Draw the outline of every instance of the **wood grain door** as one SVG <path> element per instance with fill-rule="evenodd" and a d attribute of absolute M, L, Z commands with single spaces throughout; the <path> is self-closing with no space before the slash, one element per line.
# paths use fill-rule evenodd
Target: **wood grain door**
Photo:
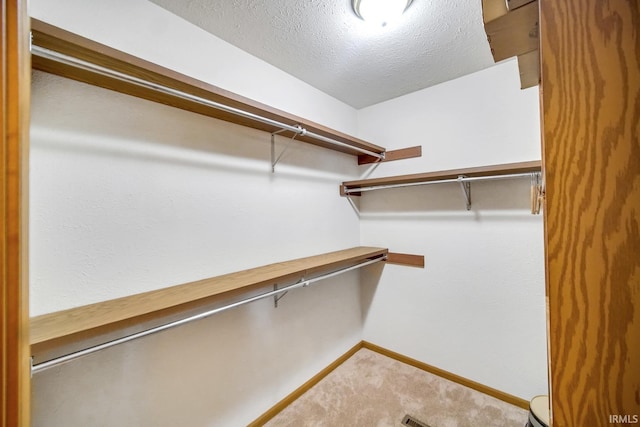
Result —
<path fill-rule="evenodd" d="M 551 395 L 554 427 L 608 426 L 640 423 L 640 13 L 638 0 L 540 0 L 540 19 L 542 80 L 543 158 L 546 177 L 546 204 L 545 213 Z"/>

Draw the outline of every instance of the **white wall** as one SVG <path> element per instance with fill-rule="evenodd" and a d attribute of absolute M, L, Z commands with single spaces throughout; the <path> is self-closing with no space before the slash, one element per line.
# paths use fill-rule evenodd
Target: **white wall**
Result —
<path fill-rule="evenodd" d="M 472 210 L 466 211 L 458 183 L 383 190 L 363 194 L 361 198 L 361 243 L 367 245 L 383 244 L 393 251 L 425 255 L 425 270 L 387 266 L 379 279 L 363 280 L 363 309 L 366 314 L 364 339 L 435 366 L 525 399 L 547 393 L 543 247 L 543 218 L 529 214 L 529 180 L 518 180 L 472 183 Z M 424 154 L 421 158 L 363 168 L 363 176 L 374 177 L 541 159 L 537 89 L 519 90 L 517 64 L 511 61 L 477 73 L 361 110 L 359 114 L 359 136 L 365 139 L 379 138 L 378 142 L 390 149 L 422 144 Z"/>
<path fill-rule="evenodd" d="M 30 204 L 30 259 L 32 316 L 275 262 L 359 245 L 359 224 L 350 207 L 338 195 L 338 182 L 357 176 L 354 157 L 295 142 L 284 155 L 275 173 L 271 174 L 269 134 L 256 131 L 36 71 L 33 78 Z M 247 424 L 361 340 L 361 323 L 359 275 L 355 272 L 288 294 L 274 310 L 272 299 L 261 301 L 183 327 L 125 344 L 33 376 L 33 426 L 176 426 L 234 426 Z M 356 131 L 356 111 L 274 68 L 238 50 L 145 1 L 34 1 L 29 5 L 32 16 L 214 84 L 346 132 Z"/>

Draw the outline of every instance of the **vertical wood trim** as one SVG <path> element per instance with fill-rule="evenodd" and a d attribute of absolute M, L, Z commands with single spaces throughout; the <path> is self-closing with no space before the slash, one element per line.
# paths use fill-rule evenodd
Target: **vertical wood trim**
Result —
<path fill-rule="evenodd" d="M 0 11 L 2 48 L 0 56 L 0 98 L 2 105 L 0 116 L 0 131 L 2 135 L 2 146 L 0 152 L 0 249 L 2 288 L 0 314 L 2 322 L 1 338 L 2 342 L 2 390 L 2 427 L 30 425 L 30 392 L 28 290 L 27 265 L 27 190 L 28 141 L 30 90 L 30 56 L 28 50 L 28 40 L 29 24 L 26 13 L 25 0 L 2 0 Z"/>
<path fill-rule="evenodd" d="M 549 306 L 549 329 L 552 423 L 556 427 L 610 425 L 613 415 L 640 416 L 640 34 L 640 3 L 636 0 L 548 0 L 540 2 L 541 16 L 542 91 L 544 158 L 546 178 L 546 247 Z"/>

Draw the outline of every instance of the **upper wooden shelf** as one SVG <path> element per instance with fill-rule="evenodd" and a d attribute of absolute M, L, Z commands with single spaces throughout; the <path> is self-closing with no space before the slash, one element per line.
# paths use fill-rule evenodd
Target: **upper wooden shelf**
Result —
<path fill-rule="evenodd" d="M 33 354 L 55 346 L 57 342 L 65 343 L 89 331 L 99 331 L 148 320 L 150 314 L 166 314 L 171 311 L 178 312 L 193 308 L 195 303 L 202 305 L 238 295 L 262 287 L 277 284 L 283 285 L 301 278 L 307 279 L 325 272 L 344 268 L 358 264 L 369 259 L 385 256 L 388 252 L 386 248 L 368 247 L 355 247 L 349 249 L 273 264 L 134 295 L 34 317 L 30 324 L 30 340 Z"/>
<path fill-rule="evenodd" d="M 378 178 L 343 182 L 341 188 L 341 192 L 344 196 L 344 190 L 351 190 L 388 185 L 411 184 L 425 182 L 429 182 L 456 179 L 460 176 L 470 177 L 468 178 L 526 173 L 541 172 L 541 161 L 529 161 L 524 162 L 486 166 L 431 172 Z"/>
<path fill-rule="evenodd" d="M 335 145 L 307 135 L 297 135 L 296 140 L 355 155 L 362 155 L 356 148 L 379 154 L 386 152 L 384 148 L 238 95 L 217 87 L 192 78 L 45 23 L 32 18 L 31 22 L 32 44 L 37 47 L 96 65 L 105 69 L 143 80 L 155 84 L 244 111 L 294 127 L 299 125 L 311 133 L 340 142 L 346 145 Z M 32 68 L 145 99 L 271 133 L 279 131 L 279 127 L 250 118 L 240 116 L 170 94 L 122 80 L 109 75 L 34 54 L 32 58 Z M 282 135 L 293 136 L 295 132 L 285 131 Z"/>
<path fill-rule="evenodd" d="M 482 0 L 483 21 L 485 30 L 493 58 L 496 63 L 511 57 L 517 57 L 522 89 L 538 85 L 540 80 L 539 27 L 539 6 L 537 0 L 491 0 Z"/>

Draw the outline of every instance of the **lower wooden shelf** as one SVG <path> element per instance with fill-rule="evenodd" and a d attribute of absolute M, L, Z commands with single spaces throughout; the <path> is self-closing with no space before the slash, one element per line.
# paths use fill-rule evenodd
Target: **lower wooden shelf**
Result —
<path fill-rule="evenodd" d="M 179 311 L 191 309 L 196 305 L 210 304 L 222 299 L 226 299 L 258 288 L 276 284 L 286 284 L 304 277 L 308 278 L 328 271 L 335 270 L 358 264 L 366 260 L 387 255 L 388 249 L 375 247 L 355 247 L 349 249 L 267 265 L 251 269 L 143 293 L 33 317 L 30 323 L 30 338 L 32 354 L 74 341 L 74 337 L 84 339 L 93 334 L 100 334 L 110 329 L 129 326 L 138 322 L 147 322 L 152 315 L 164 316 Z"/>

